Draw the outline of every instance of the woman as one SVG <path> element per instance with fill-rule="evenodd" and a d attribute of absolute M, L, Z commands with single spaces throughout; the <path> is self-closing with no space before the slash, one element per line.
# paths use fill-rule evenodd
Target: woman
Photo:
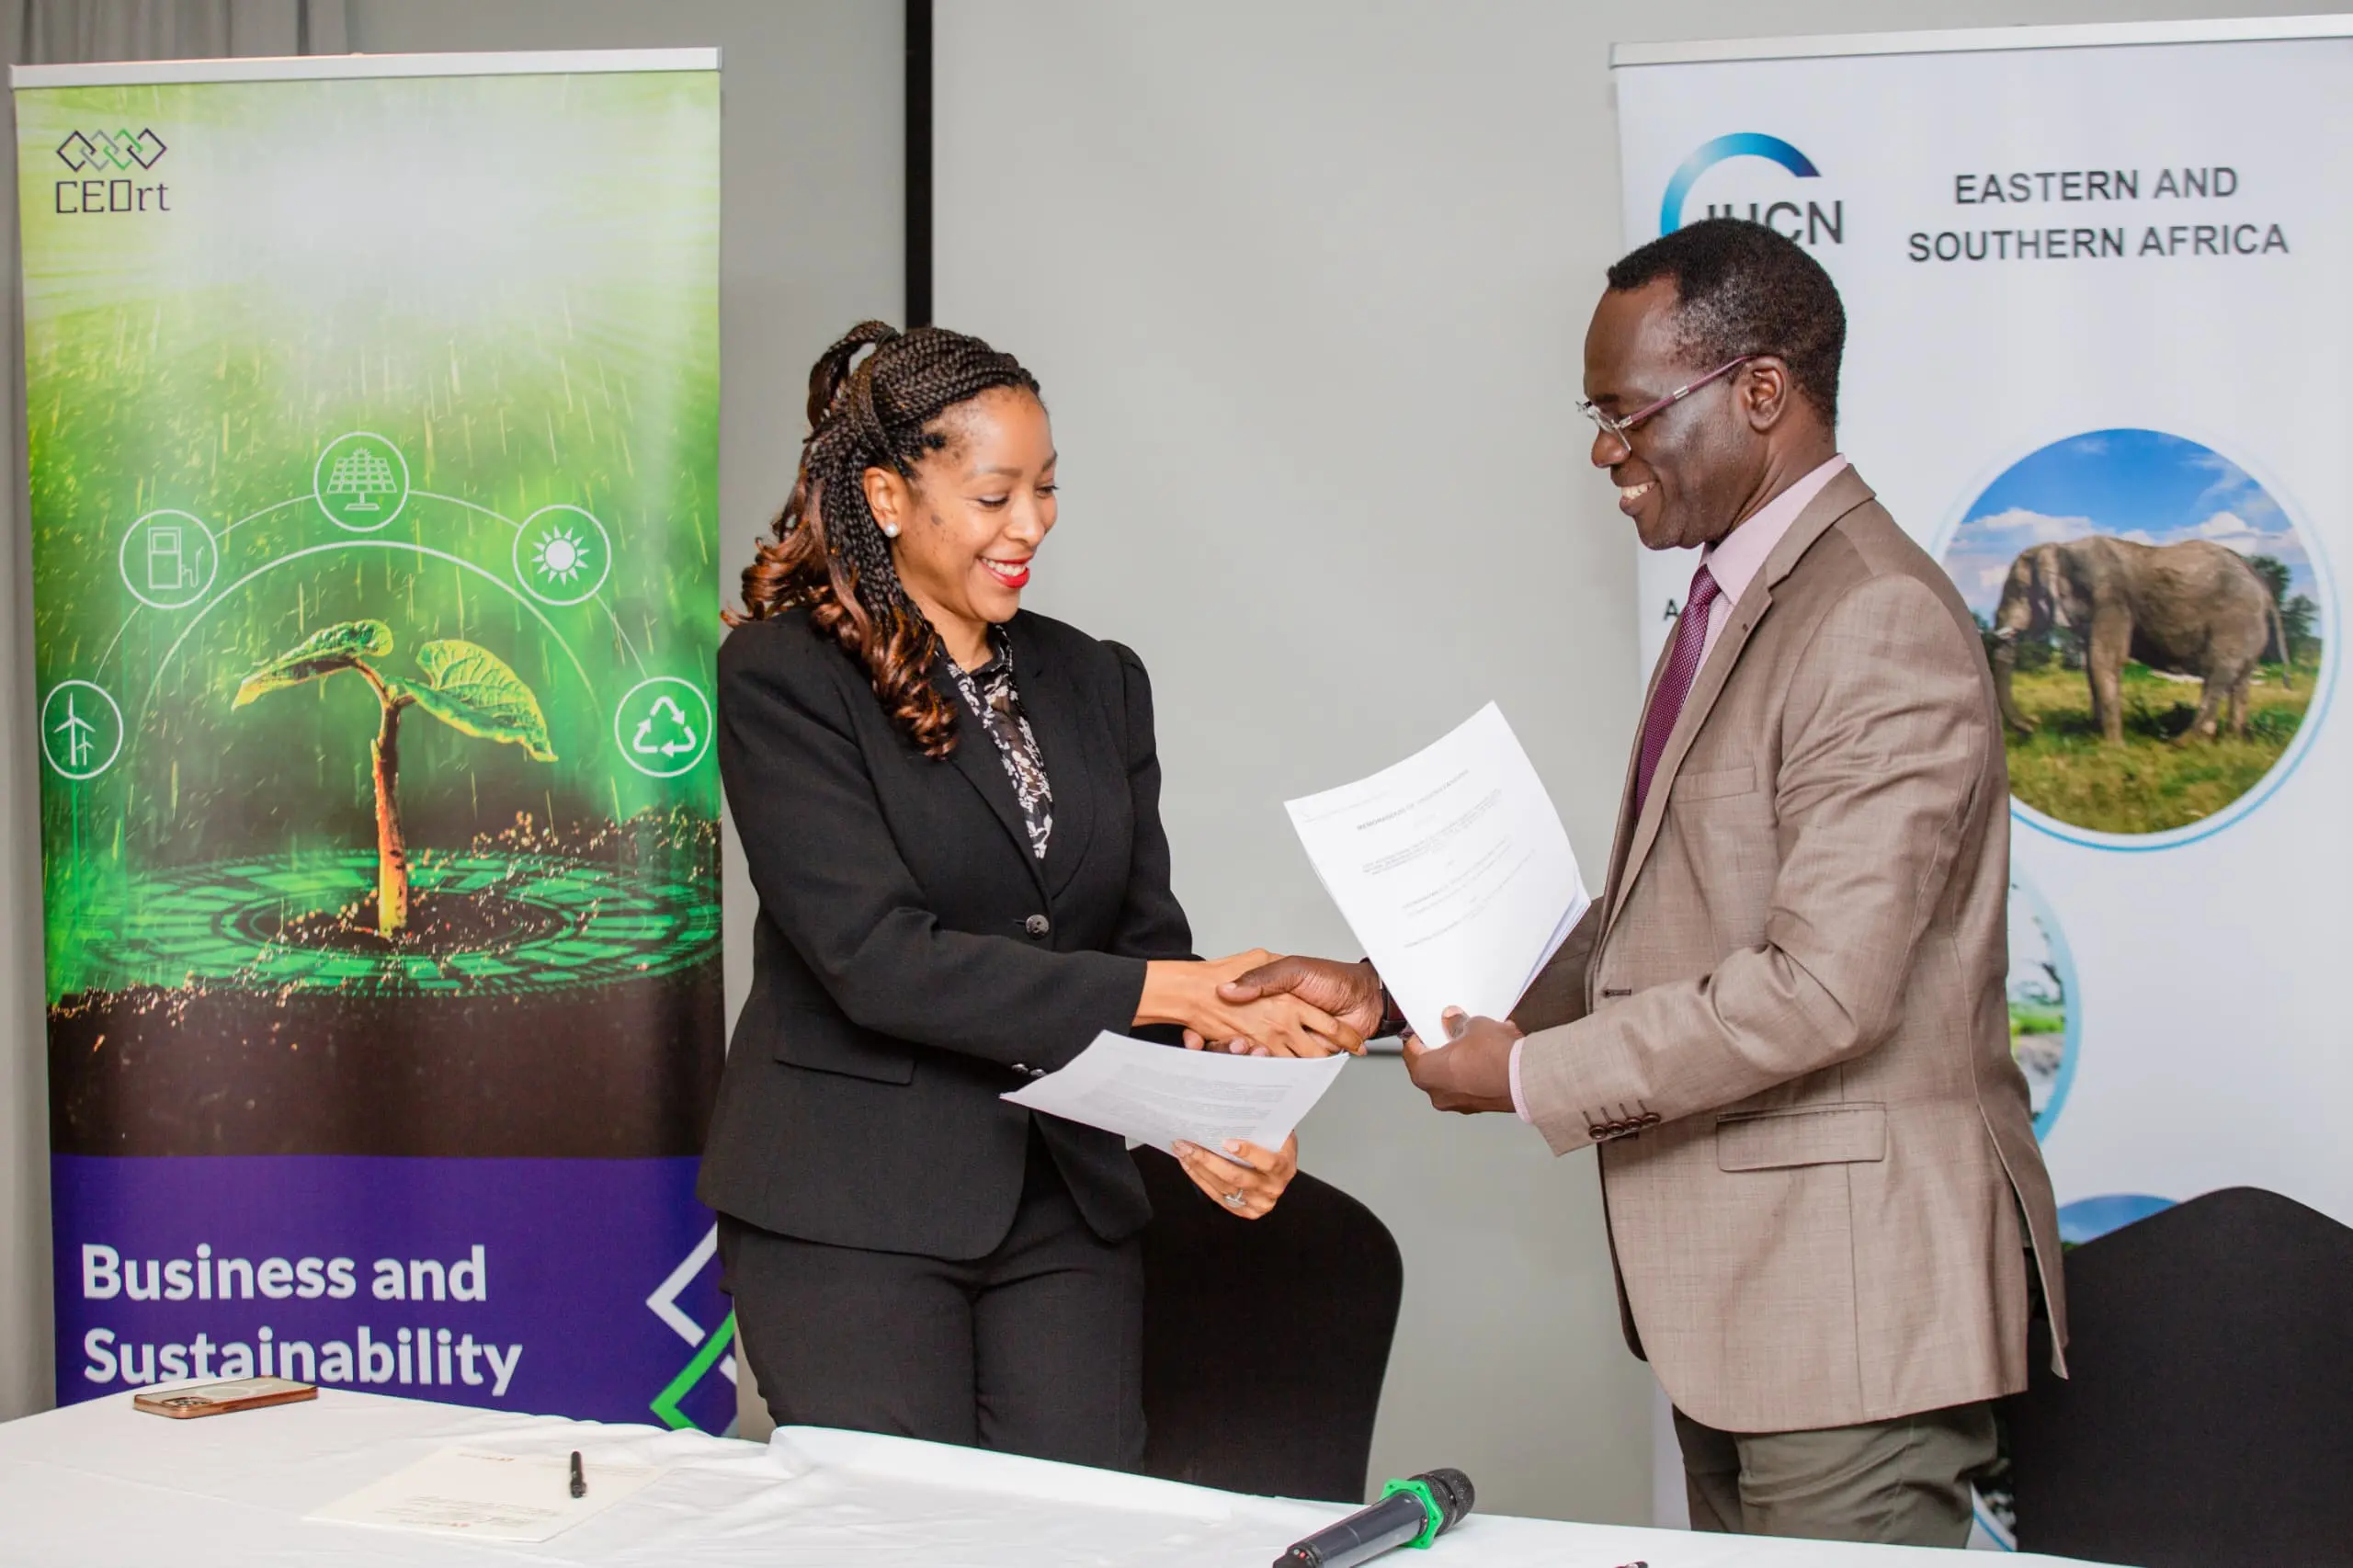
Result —
<path fill-rule="evenodd" d="M 1199 963 L 1169 883 L 1149 683 L 1134 653 L 1017 608 L 1036 552 L 1055 521 L 1055 450 L 1035 380 L 1013 359 L 962 334 L 864 324 L 828 350 L 811 373 L 809 435 L 792 496 L 744 579 L 745 608 L 720 653 L 719 742 L 722 776 L 760 902 L 752 992 L 733 1040 L 698 1191 L 719 1214 L 722 1257 L 750 1364 L 779 1423 L 842 1426 L 1131 1469 L 1142 1457 L 1140 1231 L 1150 1207 L 1120 1138 L 1004 1103 L 1001 1095 L 1070 1061 L 1102 1030 L 1161 1025 L 1298 1055 L 1361 1048 L 1354 1031 L 1290 996 L 1233 1006 L 1216 988 L 1266 955 Z M 1194 1183 L 1236 1215 L 1265 1214 L 1297 1168 L 1295 1138 L 1281 1149 L 1179 1150 Z"/>

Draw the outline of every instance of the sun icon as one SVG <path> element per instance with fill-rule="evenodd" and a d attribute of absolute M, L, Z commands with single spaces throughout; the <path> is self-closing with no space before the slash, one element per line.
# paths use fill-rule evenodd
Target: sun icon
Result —
<path fill-rule="evenodd" d="M 616 553 L 606 528 L 593 514 L 576 506 L 555 503 L 528 516 L 513 536 L 511 561 L 516 584 L 532 597 L 554 607 L 578 605 L 595 597 L 607 583 Z"/>
<path fill-rule="evenodd" d="M 563 525 L 558 525 L 544 535 L 533 550 L 533 564 L 550 582 L 569 585 L 588 571 L 590 549 L 583 537 Z"/>

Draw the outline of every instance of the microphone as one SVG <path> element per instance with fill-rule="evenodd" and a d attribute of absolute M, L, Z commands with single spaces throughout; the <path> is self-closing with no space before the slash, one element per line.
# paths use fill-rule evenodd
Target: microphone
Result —
<path fill-rule="evenodd" d="M 1386 1482 L 1381 1500 L 1328 1526 L 1291 1546 L 1274 1564 L 1272 1568 L 1350 1568 L 1399 1547 L 1425 1548 L 1472 1511 L 1476 1494 L 1470 1479 L 1460 1470 L 1437 1469 L 1405 1479 Z"/>

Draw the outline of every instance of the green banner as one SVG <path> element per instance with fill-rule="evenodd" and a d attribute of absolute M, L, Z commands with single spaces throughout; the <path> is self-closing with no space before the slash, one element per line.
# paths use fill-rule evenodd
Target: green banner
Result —
<path fill-rule="evenodd" d="M 645 1216 L 567 1216 L 642 1237 L 611 1293 L 653 1343 L 625 1390 L 550 1343 L 501 1403 L 641 1416 L 703 1345 L 644 1304 L 709 1226 L 685 1196 L 722 1047 L 715 758 L 718 85 L 715 69 L 529 69 L 494 74 L 25 86 L 17 92 L 54 1151 L 59 1171 L 61 1392 L 102 1392 L 84 1335 L 104 1329 L 110 1360 L 131 1342 L 178 1348 L 225 1300 L 131 1309 L 83 1256 L 201 1259 L 242 1218 L 206 1208 L 254 1173 L 207 1160 L 370 1158 L 367 1173 L 280 1170 L 283 1183 L 347 1182 L 355 1204 L 413 1215 L 369 1244 L 404 1257 L 489 1256 L 490 1309 L 538 1292 L 506 1339 L 577 1309 L 577 1251 L 540 1253 L 502 1194 L 564 1190 L 563 1166 L 493 1178 L 506 1161 L 642 1161 Z M 326 1263 L 358 1241 L 272 1233 L 265 1216 L 246 1251 Z M 473 1228 L 449 1213 L 451 1175 L 410 1166 L 455 1155 L 482 1163 Z M 399 1367 L 447 1397 L 492 1397 L 408 1348 L 413 1316 L 398 1324 Z M 365 1315 L 382 1291 L 341 1302 L 326 1291 L 282 1308 Z M 370 1331 L 322 1320 L 301 1337 L 353 1350 Z M 289 1334 L 223 1322 L 211 1337 L 282 1342 Z"/>

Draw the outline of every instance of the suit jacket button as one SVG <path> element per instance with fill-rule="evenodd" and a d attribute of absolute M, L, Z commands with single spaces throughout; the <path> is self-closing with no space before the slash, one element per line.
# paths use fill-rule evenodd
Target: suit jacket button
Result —
<path fill-rule="evenodd" d="M 1030 937 L 1042 939 L 1050 934 L 1051 927 L 1049 918 L 1044 914 L 1033 914 L 1024 921 L 1024 929 Z"/>
<path fill-rule="evenodd" d="M 1045 1070 L 1040 1069 L 1029 1069 L 1029 1075 L 1033 1078 L 1040 1078 L 1046 1075 Z"/>
<path fill-rule="evenodd" d="M 1640 1124 L 1646 1128 L 1659 1125 L 1663 1119 L 1658 1113 L 1645 1113 L 1640 1119 Z"/>
<path fill-rule="evenodd" d="M 1028 1074 L 1029 1070 L 1025 1063 L 1016 1062 L 1011 1065 L 1011 1069 L 1018 1074 Z"/>
<path fill-rule="evenodd" d="M 1595 1124 L 1588 1127 L 1588 1136 L 1596 1142 L 1605 1141 L 1609 1135 L 1610 1130 L 1607 1125 Z"/>

